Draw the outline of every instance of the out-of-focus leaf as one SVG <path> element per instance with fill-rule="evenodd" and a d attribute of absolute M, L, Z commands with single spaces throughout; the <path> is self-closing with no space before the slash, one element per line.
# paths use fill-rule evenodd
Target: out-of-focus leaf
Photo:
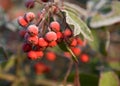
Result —
<path fill-rule="evenodd" d="M 15 57 L 13 56 L 11 57 L 9 57 L 11 58 L 6 61 L 1 63 L 1 67 L 2 66 L 4 71 L 9 71 L 9 69 L 13 67 L 15 64 Z"/>
<path fill-rule="evenodd" d="M 65 10 L 63 10 L 66 14 L 66 20 L 68 24 L 74 25 L 74 36 L 79 35 L 81 33 L 85 38 L 89 40 L 93 40 L 93 38 L 90 30 L 85 23 L 81 20 L 79 15 L 80 15 L 78 11 L 77 13 L 76 9 L 73 9 L 73 8 L 69 6 L 65 6 Z"/>
<path fill-rule="evenodd" d="M 100 77 L 99 86 L 120 86 L 119 79 L 117 75 L 112 71 L 108 71 L 104 72 L 101 72 Z"/>
<path fill-rule="evenodd" d="M 91 74 L 80 73 L 79 78 L 80 76 L 80 82 L 81 86 L 97 86 L 98 84 L 99 79 L 98 76 Z M 69 83 L 70 82 L 73 82 L 74 78 L 74 73 L 71 73 L 68 78 Z"/>
<path fill-rule="evenodd" d="M 109 61 L 108 63 L 109 65 L 112 69 L 120 71 L 120 64 L 119 60 L 117 61 Z"/>

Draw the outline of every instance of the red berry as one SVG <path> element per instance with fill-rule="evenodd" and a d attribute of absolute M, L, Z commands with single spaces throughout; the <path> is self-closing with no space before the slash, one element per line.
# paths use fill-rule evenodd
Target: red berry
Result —
<path fill-rule="evenodd" d="M 33 12 L 30 12 L 26 13 L 24 17 L 27 22 L 30 22 L 35 18 L 35 14 Z"/>
<path fill-rule="evenodd" d="M 56 41 L 57 40 L 57 36 L 55 32 L 51 31 L 49 32 L 47 32 L 45 36 L 46 40 L 50 42 L 52 41 Z"/>
<path fill-rule="evenodd" d="M 89 56 L 87 54 L 83 54 L 80 56 L 80 60 L 85 63 L 87 63 L 89 60 Z"/>
<path fill-rule="evenodd" d="M 64 32 L 63 33 L 64 37 L 68 37 L 72 36 L 72 34 L 71 30 L 67 28 L 67 30 L 66 28 Z"/>
<path fill-rule="evenodd" d="M 81 38 L 76 38 L 77 42 L 78 45 L 83 46 L 83 40 L 79 39 Z"/>
<path fill-rule="evenodd" d="M 48 43 L 44 38 L 39 38 L 38 43 L 39 46 L 42 47 L 47 47 Z"/>
<path fill-rule="evenodd" d="M 63 38 L 63 36 L 61 32 L 57 32 L 56 35 L 57 33 L 57 39 L 59 39 Z"/>
<path fill-rule="evenodd" d="M 29 24 L 28 23 L 21 15 L 19 18 L 18 16 L 18 22 L 20 26 L 25 27 Z"/>
<path fill-rule="evenodd" d="M 50 0 L 40 0 L 43 2 L 48 2 Z"/>
<path fill-rule="evenodd" d="M 52 30 L 56 32 L 60 31 L 60 24 L 56 21 L 54 21 L 50 23 L 50 26 Z"/>
<path fill-rule="evenodd" d="M 45 56 L 46 56 L 47 60 L 51 61 L 55 61 L 56 57 L 55 53 L 53 52 L 47 52 Z"/>
<path fill-rule="evenodd" d="M 51 41 L 53 42 L 49 42 L 48 45 L 50 47 L 54 47 L 58 44 L 57 43 L 56 41 Z"/>
<path fill-rule="evenodd" d="M 46 65 L 44 63 L 38 62 L 40 63 L 36 63 L 34 66 L 34 67 L 36 74 L 40 75 L 44 73 L 46 73 L 50 71 L 50 68 Z"/>
<path fill-rule="evenodd" d="M 31 36 L 27 38 L 28 43 L 35 45 L 39 44 L 38 43 L 38 36 L 35 36 L 31 37 Z"/>
<path fill-rule="evenodd" d="M 68 58 L 71 58 L 73 56 L 69 53 L 71 52 L 64 52 L 64 56 Z"/>
<path fill-rule="evenodd" d="M 19 34 L 23 39 L 26 33 L 26 30 L 21 30 L 20 29 Z"/>
<path fill-rule="evenodd" d="M 79 56 L 81 52 L 80 48 L 75 47 L 77 48 L 73 47 L 71 49 L 76 56 Z"/>
<path fill-rule="evenodd" d="M 38 58 L 35 51 L 30 51 L 27 53 L 27 57 L 32 60 L 36 60 Z"/>
<path fill-rule="evenodd" d="M 37 51 L 35 52 L 38 58 L 39 58 L 43 57 L 44 53 L 41 51 Z"/>
<path fill-rule="evenodd" d="M 70 46 L 74 46 L 73 47 L 77 46 L 77 40 L 75 39 L 74 38 L 70 44 Z"/>
<path fill-rule="evenodd" d="M 35 25 L 29 25 L 27 29 L 27 32 L 32 36 L 38 35 L 38 27 Z"/>
<path fill-rule="evenodd" d="M 23 43 L 22 50 L 25 52 L 30 52 L 28 51 L 32 50 L 32 46 L 29 44 L 25 43 L 24 45 Z"/>
<path fill-rule="evenodd" d="M 26 0 L 25 4 L 26 8 L 33 8 L 35 4 L 34 0 Z"/>

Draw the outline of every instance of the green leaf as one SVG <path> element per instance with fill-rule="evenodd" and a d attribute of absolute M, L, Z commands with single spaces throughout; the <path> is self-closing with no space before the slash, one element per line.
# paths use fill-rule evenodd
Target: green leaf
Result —
<path fill-rule="evenodd" d="M 66 22 L 69 24 L 74 25 L 74 36 L 79 35 L 81 33 L 85 38 L 89 40 L 93 40 L 93 37 L 91 32 L 87 25 L 81 20 L 78 12 L 74 9 L 72 7 L 66 6 L 65 10 L 62 11 L 66 13 Z"/>
<path fill-rule="evenodd" d="M 117 75 L 112 71 L 108 71 L 104 72 L 101 72 L 100 77 L 99 86 L 120 86 L 119 80 Z"/>

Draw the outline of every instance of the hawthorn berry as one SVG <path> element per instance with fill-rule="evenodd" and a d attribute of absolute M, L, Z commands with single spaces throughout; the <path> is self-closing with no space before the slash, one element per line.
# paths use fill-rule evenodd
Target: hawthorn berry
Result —
<path fill-rule="evenodd" d="M 33 8 L 35 4 L 34 0 L 26 0 L 25 4 L 26 8 Z"/>
<path fill-rule="evenodd" d="M 32 12 L 27 12 L 24 17 L 27 22 L 31 22 L 35 17 L 35 14 Z"/>
<path fill-rule="evenodd" d="M 29 36 L 27 39 L 27 42 L 30 44 L 37 45 L 38 43 L 38 36 L 31 36 L 33 37 Z"/>
<path fill-rule="evenodd" d="M 38 35 L 38 27 L 35 25 L 29 25 L 27 29 L 27 31 L 31 36 L 35 36 Z"/>
<path fill-rule="evenodd" d="M 41 62 L 39 62 L 34 65 L 35 73 L 38 75 L 40 75 L 44 73 L 48 73 L 50 70 L 50 68 L 48 66 Z"/>
<path fill-rule="evenodd" d="M 38 58 L 44 57 L 42 56 L 44 55 L 43 51 L 35 51 L 36 54 Z"/>
<path fill-rule="evenodd" d="M 40 39 L 39 37 L 38 44 L 40 47 L 47 47 L 48 46 L 48 42 L 43 38 L 41 37 Z"/>
<path fill-rule="evenodd" d="M 26 34 L 26 30 L 20 30 L 19 33 L 20 37 L 24 38 L 25 34 Z"/>
<path fill-rule="evenodd" d="M 50 27 L 53 31 L 57 32 L 60 31 L 60 24 L 56 21 L 54 21 L 50 23 Z"/>
<path fill-rule="evenodd" d="M 36 60 L 38 58 L 36 52 L 32 50 L 27 53 L 27 57 L 32 60 Z"/>
<path fill-rule="evenodd" d="M 50 51 L 51 52 L 47 52 L 45 55 L 47 60 L 51 61 L 55 61 L 56 57 L 55 53 Z"/>
<path fill-rule="evenodd" d="M 19 25 L 23 27 L 27 27 L 28 23 L 24 18 L 24 17 L 21 16 L 17 18 L 19 19 L 17 20 Z"/>
<path fill-rule="evenodd" d="M 25 52 L 30 52 L 28 51 L 32 50 L 32 46 L 30 44 L 24 43 L 22 46 L 22 50 Z"/>
<path fill-rule="evenodd" d="M 54 47 L 58 44 L 57 43 L 56 41 L 52 41 L 48 43 L 48 46 L 50 47 Z"/>
<path fill-rule="evenodd" d="M 71 30 L 67 28 L 68 29 L 65 29 L 63 33 L 64 37 L 68 37 L 72 36 L 72 34 Z"/>
<path fill-rule="evenodd" d="M 74 47 L 77 46 L 77 40 L 75 39 L 74 38 L 70 44 L 70 46 Z"/>
<path fill-rule="evenodd" d="M 74 47 L 71 48 L 71 49 L 76 56 L 78 56 L 82 53 L 81 52 L 80 48 Z"/>
<path fill-rule="evenodd" d="M 45 36 L 45 39 L 50 42 L 52 41 L 56 41 L 57 39 L 57 34 L 55 32 L 51 31 L 49 32 L 47 32 Z"/>
<path fill-rule="evenodd" d="M 89 60 L 89 56 L 87 54 L 83 54 L 80 56 L 80 60 L 85 63 L 87 63 Z"/>

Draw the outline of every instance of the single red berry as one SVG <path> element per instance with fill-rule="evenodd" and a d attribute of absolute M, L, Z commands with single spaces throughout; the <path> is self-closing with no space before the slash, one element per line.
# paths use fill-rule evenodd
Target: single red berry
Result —
<path fill-rule="evenodd" d="M 50 0 L 40 0 L 43 2 L 48 2 Z"/>
<path fill-rule="evenodd" d="M 35 45 L 39 44 L 38 43 L 38 36 L 35 36 L 31 37 L 31 36 L 27 38 L 28 43 Z"/>
<path fill-rule="evenodd" d="M 38 58 L 35 51 L 30 51 L 27 53 L 27 57 L 32 60 L 36 60 Z"/>
<path fill-rule="evenodd" d="M 55 33 L 57 34 L 57 39 L 59 39 L 63 38 L 63 34 L 60 32 Z"/>
<path fill-rule="evenodd" d="M 83 40 L 77 37 L 76 40 L 77 40 L 77 44 L 81 46 L 83 46 Z"/>
<path fill-rule="evenodd" d="M 42 47 L 47 47 L 48 46 L 48 42 L 43 38 L 39 38 L 38 43 L 39 46 Z"/>
<path fill-rule="evenodd" d="M 39 62 L 35 64 L 34 67 L 35 71 L 37 75 L 40 75 L 44 73 L 48 73 L 50 70 L 50 68 L 48 66 L 41 62 Z"/>
<path fill-rule="evenodd" d="M 27 29 L 27 32 L 32 36 L 38 35 L 38 27 L 35 25 L 29 25 Z"/>
<path fill-rule="evenodd" d="M 71 52 L 64 52 L 64 56 L 68 58 L 71 58 L 73 56 L 69 53 Z"/>
<path fill-rule="evenodd" d="M 24 17 L 27 22 L 30 22 L 35 18 L 35 14 L 33 12 L 30 12 L 26 13 Z"/>
<path fill-rule="evenodd" d="M 71 48 L 71 49 L 76 56 L 78 56 L 82 53 L 81 52 L 80 48 L 74 47 Z"/>
<path fill-rule="evenodd" d="M 54 47 L 58 44 L 57 43 L 56 41 L 52 41 L 48 43 L 48 46 L 50 47 Z"/>
<path fill-rule="evenodd" d="M 52 41 L 56 41 L 57 40 L 57 36 L 55 32 L 51 31 L 49 32 L 47 32 L 45 36 L 45 39 L 50 42 Z"/>
<path fill-rule="evenodd" d="M 51 61 L 55 61 L 56 57 L 55 53 L 53 52 L 47 52 L 45 55 L 47 60 Z"/>
<path fill-rule="evenodd" d="M 77 40 L 75 39 L 73 39 L 70 44 L 70 46 L 74 46 L 73 47 L 77 46 Z"/>
<path fill-rule="evenodd" d="M 25 43 L 22 45 L 22 49 L 24 52 L 28 52 L 32 50 L 32 46 L 29 44 Z"/>
<path fill-rule="evenodd" d="M 85 63 L 87 63 L 89 60 L 89 56 L 87 54 L 83 54 L 80 56 L 80 60 Z"/>
<path fill-rule="evenodd" d="M 24 38 L 25 34 L 26 34 L 26 30 L 20 30 L 19 33 L 20 37 Z"/>
<path fill-rule="evenodd" d="M 17 20 L 20 26 L 25 27 L 27 27 L 28 23 L 21 15 L 19 18 L 18 16 L 18 20 Z"/>
<path fill-rule="evenodd" d="M 57 32 L 60 31 L 60 24 L 56 21 L 54 21 L 50 23 L 50 27 L 53 31 Z"/>
<path fill-rule="evenodd" d="M 64 32 L 63 33 L 64 37 L 68 37 L 72 36 L 72 34 L 71 30 L 67 28 L 67 30 L 66 28 Z"/>
<path fill-rule="evenodd" d="M 25 4 L 26 8 L 33 8 L 35 4 L 34 0 L 26 0 Z"/>
<path fill-rule="evenodd" d="M 38 58 L 44 57 L 42 56 L 44 55 L 43 51 L 37 51 L 35 52 Z"/>

